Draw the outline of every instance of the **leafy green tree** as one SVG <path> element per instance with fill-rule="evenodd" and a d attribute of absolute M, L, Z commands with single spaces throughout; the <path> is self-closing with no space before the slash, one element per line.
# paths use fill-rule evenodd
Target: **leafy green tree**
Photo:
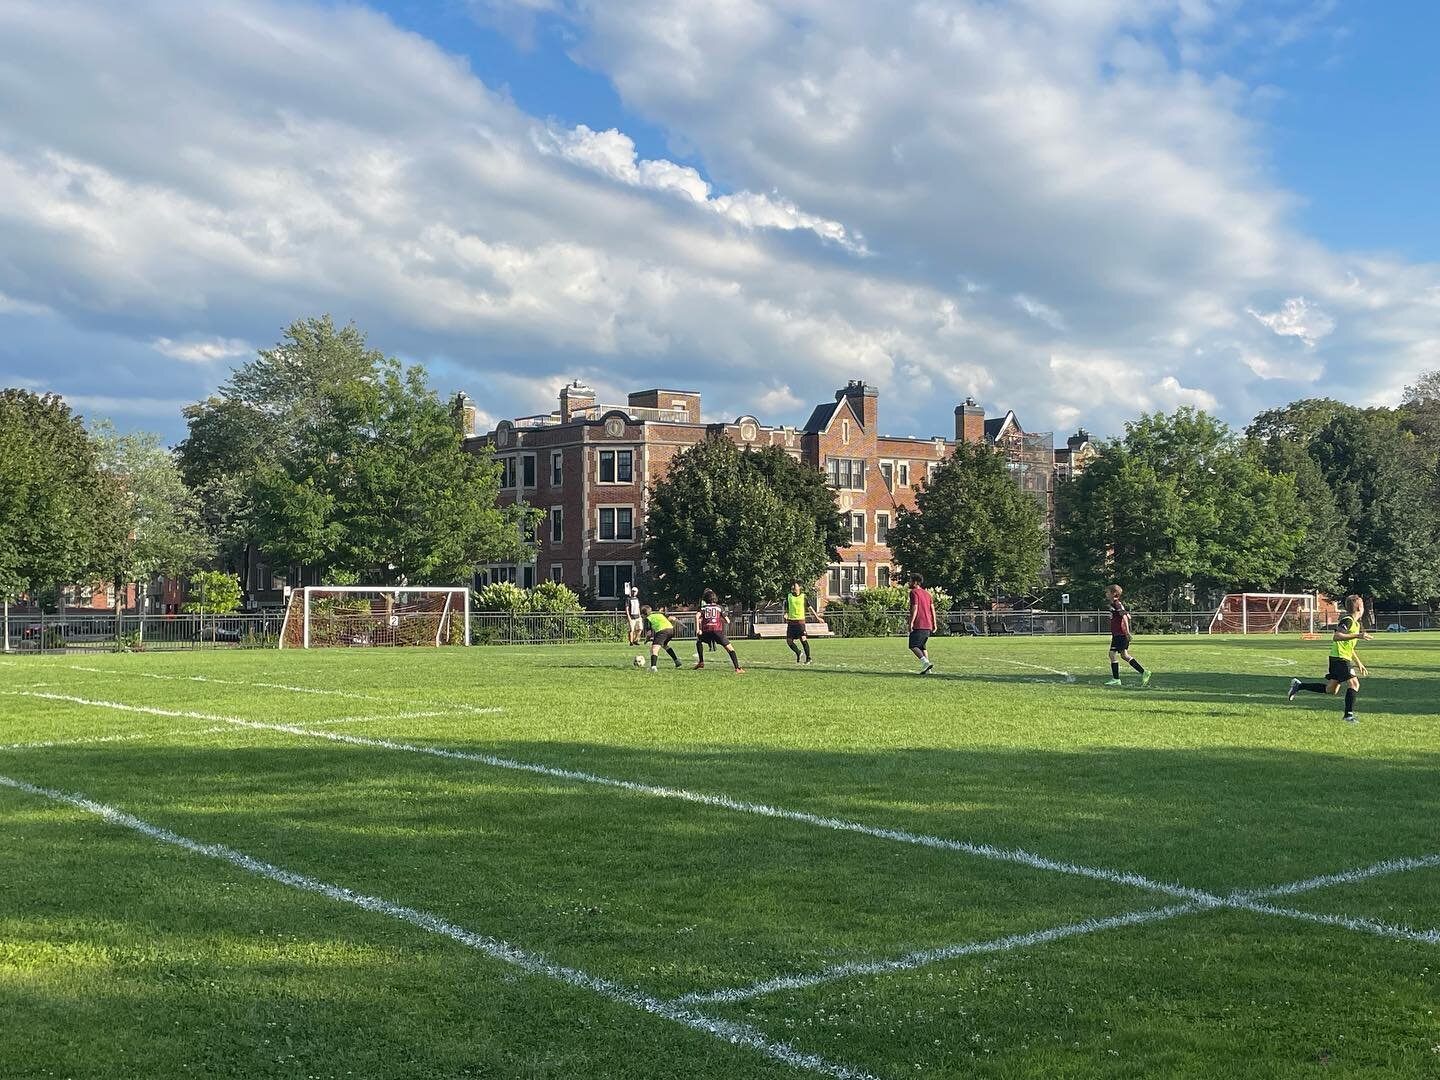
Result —
<path fill-rule="evenodd" d="M 1002 456 L 984 444 L 959 443 L 953 456 L 938 468 L 917 494 L 915 511 L 900 508 L 888 539 L 892 554 L 905 572 L 921 572 L 930 585 L 940 586 L 958 601 L 974 604 L 992 599 L 997 591 L 1013 594 L 1026 592 L 1038 584 L 1044 561 L 1047 541 L 1042 510 L 1031 495 L 1018 488 Z"/>
<path fill-rule="evenodd" d="M 187 613 L 212 614 L 230 614 L 240 609 L 243 595 L 240 580 L 235 574 L 214 570 L 203 570 L 191 576 L 189 596 L 181 609 Z"/>
<path fill-rule="evenodd" d="M 770 446 L 744 454 L 744 464 L 759 475 L 783 503 L 814 519 L 817 531 L 825 546 L 827 564 L 838 560 L 840 549 L 850 544 L 849 529 L 836 504 L 834 493 L 821 473 L 807 466 L 777 446 Z M 799 579 L 808 587 L 815 577 Z"/>
<path fill-rule="evenodd" d="M 1305 518 L 1293 478 L 1272 473 L 1254 449 L 1238 441 L 1226 425 L 1203 412 L 1186 408 L 1169 415 L 1152 414 L 1127 425 L 1125 439 L 1108 444 L 1080 477 L 1061 488 L 1057 551 L 1059 568 L 1085 603 L 1096 603 L 1106 582 L 1119 580 L 1139 603 L 1168 608 L 1189 602 L 1195 590 L 1270 589 L 1292 571 L 1305 536 Z"/>
<path fill-rule="evenodd" d="M 646 591 L 658 598 L 693 602 L 707 586 L 726 599 L 737 600 L 749 606 L 780 597 L 792 581 L 815 582 L 834 558 L 833 534 L 817 512 L 818 500 L 788 503 L 772 485 L 771 475 L 781 475 L 781 489 L 791 490 L 772 458 L 742 452 L 727 439 L 711 437 L 676 456 L 665 478 L 651 488 L 644 549 L 653 574 Z M 832 494 L 829 515 L 836 515 Z"/>
<path fill-rule="evenodd" d="M 453 415 L 428 386 L 423 368 L 403 370 L 395 360 L 379 358 L 368 375 L 329 387 L 322 408 L 288 434 L 282 454 L 255 472 L 253 538 L 276 560 L 319 567 L 326 571 L 355 571 L 368 583 L 439 583 L 466 579 L 478 563 L 523 558 L 529 553 L 522 535 L 540 512 L 524 506 L 496 508 L 500 478 L 490 453 L 468 453 Z"/>
<path fill-rule="evenodd" d="M 120 434 L 106 421 L 92 426 L 102 470 L 114 483 L 120 496 L 112 502 L 113 514 L 107 533 L 113 541 L 101 557 L 108 578 L 115 583 L 117 613 L 123 604 L 124 588 L 130 584 L 144 585 L 159 575 L 178 577 L 194 569 L 212 556 L 214 547 L 201 524 L 198 502 L 185 484 L 174 456 L 162 446 L 157 435 L 145 432 Z"/>
<path fill-rule="evenodd" d="M 37 395 L 22 389 L 0 390 L 0 598 L 9 603 L 23 593 L 36 593 L 92 579 L 110 538 L 108 531 L 117 490 L 101 472 L 94 444 L 81 421 L 57 395 Z"/>
<path fill-rule="evenodd" d="M 1391 601 L 1424 601 L 1440 597 L 1440 510 L 1436 504 L 1431 478 L 1417 467 L 1412 435 L 1403 430 L 1397 415 L 1383 409 L 1338 415 L 1313 438 L 1309 449 L 1333 491 L 1340 519 L 1344 521 L 1355 558 L 1340 580 L 1344 589 Z"/>
<path fill-rule="evenodd" d="M 1346 524 L 1339 511 L 1334 496 L 1319 466 L 1300 442 L 1274 438 L 1263 444 L 1252 441 L 1253 452 L 1268 470 L 1277 475 L 1290 476 L 1294 482 L 1304 536 L 1297 548 L 1294 563 L 1279 583 L 1285 591 L 1318 591 L 1334 596 L 1342 589 L 1341 583 L 1354 558 Z"/>
<path fill-rule="evenodd" d="M 1299 400 L 1278 408 L 1267 410 L 1257 415 L 1245 431 L 1245 436 L 1269 445 L 1277 443 L 1292 443 L 1305 448 L 1314 436 L 1338 416 L 1354 413 L 1356 407 L 1328 398 L 1313 398 Z"/>

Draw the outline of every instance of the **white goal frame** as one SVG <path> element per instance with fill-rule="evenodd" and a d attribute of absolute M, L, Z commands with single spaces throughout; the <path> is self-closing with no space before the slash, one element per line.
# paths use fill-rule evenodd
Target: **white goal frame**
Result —
<path fill-rule="evenodd" d="M 1279 617 L 1272 628 L 1257 633 L 1278 634 L 1280 626 L 1284 619 L 1297 612 L 1309 618 L 1304 632 L 1315 633 L 1316 613 L 1320 602 L 1315 594 L 1301 594 L 1246 592 L 1226 594 L 1212 617 L 1208 633 L 1227 632 L 1216 628 L 1224 618 L 1227 604 L 1238 599 L 1240 603 L 1240 635 L 1250 635 L 1248 601 L 1257 600 L 1276 602 L 1289 601 L 1292 605 L 1279 613 Z"/>
<path fill-rule="evenodd" d="M 452 615 L 457 597 L 463 612 L 463 645 L 470 646 L 471 639 L 470 589 L 466 587 L 394 586 L 306 586 L 292 592 L 279 637 L 278 647 L 284 649 L 290 617 L 296 609 L 294 592 L 301 593 L 302 648 L 310 649 L 310 618 L 312 593 L 389 594 L 448 594 L 445 607 L 440 614 L 440 628 L 444 626 L 446 616 Z M 437 628 L 435 646 L 439 646 L 441 629 Z"/>

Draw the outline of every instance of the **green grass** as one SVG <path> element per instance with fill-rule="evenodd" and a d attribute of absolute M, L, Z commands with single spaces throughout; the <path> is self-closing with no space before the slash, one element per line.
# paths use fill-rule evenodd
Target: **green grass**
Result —
<path fill-rule="evenodd" d="M 1288 678 L 1323 675 L 1326 644 L 1286 639 L 1144 638 L 1136 653 L 1158 673 L 1150 688 L 1107 689 L 1103 639 L 938 640 L 938 674 L 919 679 L 901 641 L 815 642 L 817 665 L 798 669 L 781 642 L 739 644 L 748 671 L 635 671 L 623 646 L 16 657 L 0 664 L 0 776 L 87 797 L 194 840 L 224 845 L 283 869 L 407 906 L 660 1001 L 1182 903 L 1172 896 L 1126 884 L 534 772 L 223 723 L 231 718 L 494 756 L 1002 848 L 1225 895 L 1440 851 L 1440 636 L 1394 636 L 1369 644 L 1359 726 L 1340 723 L 1340 700 L 1309 695 L 1287 705 Z M 0 787 L 0 1077 L 789 1077 L 815 1074 L 593 992 L 520 970 L 442 936 L 155 840 L 64 803 Z M 1440 1077 L 1440 945 L 1221 906 L 1161 920 L 694 1008 L 858 1073 L 884 1077 Z M 1279 907 L 1424 931 L 1440 928 L 1440 865 L 1275 898 Z M 49 694 L 197 716 L 151 714 L 36 696 Z"/>

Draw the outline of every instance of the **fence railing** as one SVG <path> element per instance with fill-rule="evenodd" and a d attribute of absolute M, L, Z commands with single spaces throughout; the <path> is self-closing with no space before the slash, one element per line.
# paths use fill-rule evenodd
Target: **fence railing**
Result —
<path fill-rule="evenodd" d="M 11 655 L 62 652 L 164 651 L 208 649 L 272 648 L 277 645 L 284 619 L 283 611 L 222 615 L 13 614 L 0 632 Z M 477 645 L 620 643 L 628 639 L 628 620 L 622 611 L 559 614 L 474 612 L 471 616 L 471 641 Z M 958 636 L 1035 636 L 1108 635 L 1109 612 L 995 612 L 958 610 L 943 614 L 939 633 Z M 907 611 L 830 610 L 825 617 L 833 635 L 841 637 L 901 636 L 909 629 Z M 1210 612 L 1142 612 L 1130 613 L 1136 634 L 1206 634 L 1210 628 Z M 1376 613 L 1372 629 L 1380 633 L 1396 627 L 1404 631 L 1440 630 L 1440 615 L 1422 611 Z M 776 612 L 730 613 L 730 636 L 743 639 L 758 625 L 781 620 Z M 695 612 L 670 612 L 678 640 L 694 640 Z M 1308 616 L 1279 626 L 1280 633 L 1298 633 L 1309 629 Z"/>

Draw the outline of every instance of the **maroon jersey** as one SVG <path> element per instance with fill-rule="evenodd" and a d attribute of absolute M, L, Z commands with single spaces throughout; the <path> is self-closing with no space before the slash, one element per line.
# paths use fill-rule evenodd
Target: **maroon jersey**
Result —
<path fill-rule="evenodd" d="M 711 604 L 706 604 L 701 607 L 699 613 L 701 632 L 717 632 L 723 630 L 726 622 L 723 610 L 719 605 Z"/>
<path fill-rule="evenodd" d="M 923 587 L 913 587 L 910 592 L 910 602 L 913 615 L 911 625 L 912 629 L 935 631 L 935 618 L 932 599 L 930 595 Z"/>
<path fill-rule="evenodd" d="M 1111 603 L 1111 634 L 1115 636 L 1128 636 L 1128 612 L 1123 603 L 1117 599 Z"/>

